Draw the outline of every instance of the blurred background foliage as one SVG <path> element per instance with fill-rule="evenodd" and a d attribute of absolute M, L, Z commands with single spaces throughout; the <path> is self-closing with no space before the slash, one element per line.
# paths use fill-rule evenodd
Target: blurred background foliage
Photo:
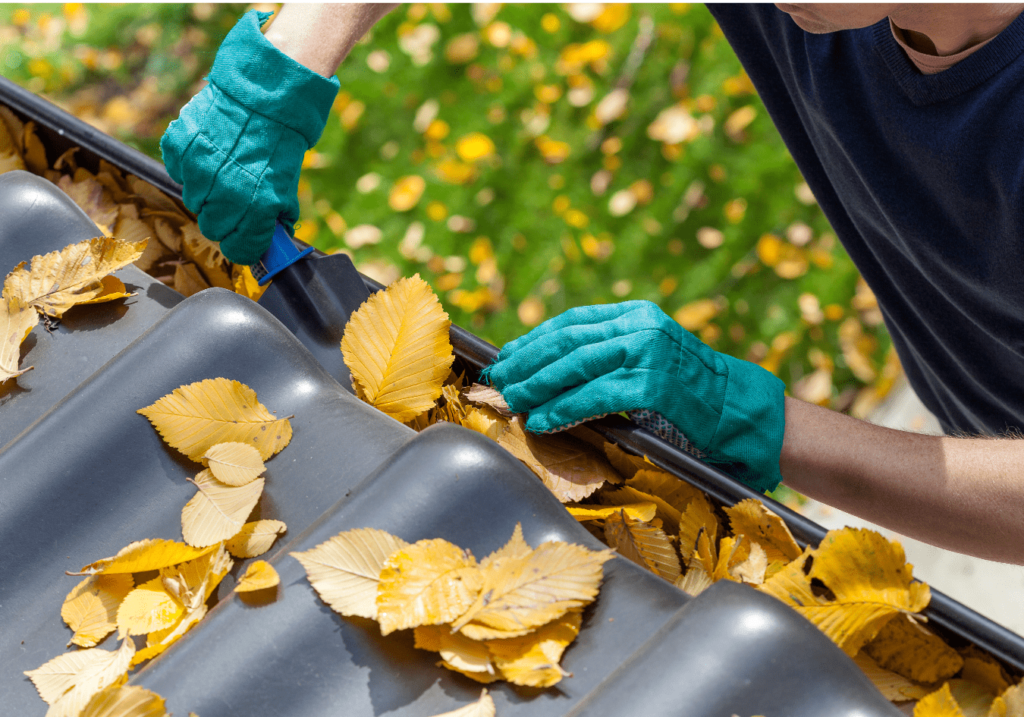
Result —
<path fill-rule="evenodd" d="M 874 299 L 836 239 L 726 40 L 703 6 L 678 4 L 458 5 L 416 3 L 393 11 L 357 46 L 339 72 L 342 88 L 322 140 L 305 158 L 298 237 L 324 250 L 350 252 L 360 270 L 383 282 L 417 272 L 432 284 L 455 322 L 499 345 L 572 306 L 635 299 L 650 299 L 717 350 L 758 362 L 784 379 L 792 395 L 864 417 L 890 389 L 900 370 Z M 160 135 L 184 103 L 201 88 L 220 41 L 249 5 L 11 5 L 0 5 L 0 68 L 4 75 L 157 159 Z"/>

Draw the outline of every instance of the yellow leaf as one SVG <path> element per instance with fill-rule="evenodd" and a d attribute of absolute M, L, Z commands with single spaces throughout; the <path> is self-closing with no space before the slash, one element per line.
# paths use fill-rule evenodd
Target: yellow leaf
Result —
<path fill-rule="evenodd" d="M 695 597 L 713 584 L 708 574 L 698 562 L 689 566 L 685 574 L 676 580 L 676 587 L 690 595 Z"/>
<path fill-rule="evenodd" d="M 533 550 L 525 540 L 522 532 L 521 523 L 517 523 L 512 536 L 507 544 L 487 556 L 480 561 L 480 568 L 486 568 L 499 559 L 526 556 Z"/>
<path fill-rule="evenodd" d="M 481 574 L 471 553 L 441 539 L 423 540 L 399 550 L 388 557 L 381 570 L 377 598 L 377 617 L 383 636 L 397 630 L 424 625 L 436 625 L 451 622 L 460 616 L 472 605 L 480 590 Z"/>
<path fill-rule="evenodd" d="M 30 307 L 24 304 L 16 297 L 7 297 L 5 293 L 0 299 L 0 384 L 9 379 L 21 375 L 31 367 L 19 370 L 20 352 L 20 345 L 38 322 L 38 313 Z"/>
<path fill-rule="evenodd" d="M 227 442 L 242 442 L 258 448 L 262 459 L 266 460 L 287 446 L 291 439 L 292 431 L 288 418 L 276 419 L 257 399 L 256 393 L 246 385 L 224 378 L 214 378 L 179 387 L 150 406 L 137 411 L 149 419 L 166 442 L 197 462 L 214 445 Z"/>
<path fill-rule="evenodd" d="M 768 563 L 766 553 L 759 543 L 748 541 L 749 553 L 747 557 L 741 561 L 729 566 L 729 575 L 736 581 L 753 585 L 761 585 L 764 581 Z"/>
<path fill-rule="evenodd" d="M 871 642 L 864 646 L 863 651 L 883 668 L 918 682 L 930 683 L 948 679 L 960 671 L 964 664 L 963 658 L 940 638 L 925 627 L 903 616 L 897 616 L 888 622 Z"/>
<path fill-rule="evenodd" d="M 61 617 L 75 633 L 69 643 L 84 647 L 93 647 L 115 629 L 118 607 L 122 600 L 132 591 L 134 584 L 132 576 L 127 574 L 115 574 L 113 575 L 89 576 L 83 580 L 68 594 L 61 608 Z"/>
<path fill-rule="evenodd" d="M 260 478 L 241 486 L 230 486 L 216 479 L 209 470 L 203 470 L 192 481 L 199 490 L 182 510 L 182 532 L 186 543 L 198 547 L 209 546 L 232 537 L 239 532 L 261 496 L 266 481 Z"/>
<path fill-rule="evenodd" d="M 114 684 L 95 694 L 79 717 L 167 717 L 164 700 L 157 694 L 141 687 Z"/>
<path fill-rule="evenodd" d="M 194 610 L 186 611 L 175 625 L 166 630 L 150 633 L 147 640 L 147 646 L 135 654 L 131 662 L 131 667 L 160 655 L 178 640 L 195 624 L 205 616 L 207 609 L 206 604 L 201 604 Z"/>
<path fill-rule="evenodd" d="M 253 275 L 249 267 L 235 264 L 232 269 L 232 277 L 233 287 L 235 292 L 254 301 L 258 301 L 270 284 L 261 286 Z"/>
<path fill-rule="evenodd" d="M 886 699 L 894 702 L 920 699 L 926 695 L 928 690 L 902 676 L 881 667 L 863 652 L 854 657 L 854 661 Z"/>
<path fill-rule="evenodd" d="M 197 548 L 176 541 L 160 539 L 148 539 L 131 543 L 120 551 L 115 556 L 97 561 L 82 568 L 81 574 L 117 574 L 132 573 L 156 570 L 192 560 L 213 551 L 215 547 Z"/>
<path fill-rule="evenodd" d="M 940 689 L 922 698 L 915 707 L 912 717 L 966 717 L 951 694 L 948 682 Z"/>
<path fill-rule="evenodd" d="M 408 175 L 398 179 L 392 187 L 389 193 L 388 202 L 391 209 L 397 212 L 404 212 L 412 209 L 419 201 L 426 187 L 425 179 L 417 175 Z"/>
<path fill-rule="evenodd" d="M 135 296 L 136 292 L 128 292 L 123 282 L 118 277 L 111 275 L 103 277 L 100 281 L 101 285 L 100 292 L 93 298 L 88 300 L 76 302 L 76 305 L 96 304 L 103 303 L 119 299 Z"/>
<path fill-rule="evenodd" d="M 448 667 L 462 673 L 487 673 L 491 675 L 497 675 L 487 643 L 470 639 L 457 632 L 453 633 L 447 625 L 431 625 L 429 626 L 419 626 L 414 629 L 414 644 L 417 648 L 439 653 Z"/>
<path fill-rule="evenodd" d="M 855 655 L 865 643 L 872 639 L 887 622 L 899 613 L 916 613 L 923 609 L 931 599 L 927 584 L 912 582 L 912 566 L 906 563 L 902 547 L 869 530 L 847 528 L 829 532 L 813 554 L 809 571 L 804 573 L 808 558 L 802 557 L 764 583 L 763 589 L 792 604 L 799 604 L 796 609 L 819 628 L 850 656 Z M 810 587 L 812 580 L 820 581 L 829 592 L 822 597 L 815 596 Z M 800 569 L 791 569 L 799 561 Z"/>
<path fill-rule="evenodd" d="M 226 548 L 232 555 L 238 558 L 252 558 L 266 553 L 270 548 L 277 537 L 285 532 L 287 528 L 284 522 L 276 520 L 260 520 L 254 522 L 246 523 L 236 535 L 226 541 Z"/>
<path fill-rule="evenodd" d="M 565 504 L 567 511 L 580 522 L 595 520 L 604 520 L 622 511 L 632 519 L 646 523 L 654 519 L 656 511 L 656 504 L 652 502 L 642 502 L 630 504 L 602 507 L 598 506 L 576 504 Z"/>
<path fill-rule="evenodd" d="M 1024 683 L 1023 683 L 1007 689 L 994 700 L 990 708 L 989 717 L 1024 717 Z"/>
<path fill-rule="evenodd" d="M 259 451 L 249 444 L 236 442 L 227 442 L 210 447 L 203 456 L 204 461 L 208 466 L 214 477 L 223 483 L 233 486 L 242 486 L 252 482 L 265 471 L 265 466 L 260 456 Z"/>
<path fill-rule="evenodd" d="M 579 439 L 566 435 L 551 435 L 537 436 L 524 432 L 520 418 L 512 418 L 498 438 L 498 443 L 532 470 L 561 502 L 578 501 L 594 493 L 609 476 L 617 478 L 609 463 L 593 448 Z"/>
<path fill-rule="evenodd" d="M 701 491 L 671 474 L 649 467 L 637 471 L 632 478 L 626 481 L 626 485 L 635 489 L 659 498 L 673 508 L 675 512 L 670 517 L 678 523 L 678 517 L 688 506 L 693 499 L 704 496 Z M 673 533 L 678 529 L 678 525 L 673 526 L 666 521 L 666 529 L 671 529 Z"/>
<path fill-rule="evenodd" d="M 479 700 L 474 703 L 452 711 L 436 715 L 433 717 L 495 717 L 496 711 L 493 701 L 486 689 L 483 689 Z"/>
<path fill-rule="evenodd" d="M 996 695 L 977 683 L 962 679 L 951 679 L 947 683 L 954 698 L 966 717 L 989 717 L 992 706 L 996 698 Z M 1024 717 L 1024 712 L 1012 713 L 1018 717 Z M 995 717 L 1003 717 L 1001 714 Z"/>
<path fill-rule="evenodd" d="M 964 661 L 961 677 L 985 686 L 988 690 L 997 695 L 1003 693 L 1010 685 L 1009 678 L 998 661 L 975 647 L 971 645 L 959 651 Z"/>
<path fill-rule="evenodd" d="M 184 262 L 175 266 L 175 271 L 173 277 L 173 288 L 187 298 L 211 287 L 195 264 L 190 262 Z"/>
<path fill-rule="evenodd" d="M 184 612 L 184 607 L 176 598 L 168 593 L 160 576 L 139 586 L 130 592 L 120 604 L 117 614 L 117 625 L 120 636 L 146 634 L 173 626 Z"/>
<path fill-rule="evenodd" d="M 194 611 L 207 600 L 233 565 L 232 561 L 223 546 L 217 546 L 217 548 L 195 559 L 174 567 L 161 569 L 161 576 L 165 585 L 184 605 L 187 611 Z"/>
<path fill-rule="evenodd" d="M 401 422 L 405 422 L 430 409 L 441 394 L 442 385 L 455 358 L 449 339 L 450 320 L 428 284 L 417 275 L 400 279 L 383 291 L 373 295 L 354 313 L 346 326 L 341 346 L 345 362 L 362 391 L 366 401 Z"/>
<path fill-rule="evenodd" d="M 127 672 L 135 649 L 132 639 L 124 639 L 116 652 L 94 648 L 66 653 L 49 661 L 35 670 L 25 672 L 36 687 L 40 695 L 51 707 L 47 713 L 49 717 L 78 717 L 93 695 L 110 685 Z"/>
<path fill-rule="evenodd" d="M 26 169 L 24 162 L 19 154 L 5 154 L 0 151 L 0 175 L 12 171 Z"/>
<path fill-rule="evenodd" d="M 102 237 L 69 245 L 61 250 L 33 257 L 30 268 L 26 270 L 24 262 L 8 275 L 4 287 L 4 293 L 18 298 L 22 304 L 32 306 L 44 314 L 58 318 L 74 305 L 96 298 L 103 290 L 101 278 L 137 260 L 145 248 L 145 242 L 129 243 L 121 242 L 111 237 Z"/>
<path fill-rule="evenodd" d="M 248 592 L 261 590 L 277 586 L 280 581 L 278 574 L 270 564 L 261 560 L 254 562 L 248 566 L 235 588 L 235 592 Z"/>
<path fill-rule="evenodd" d="M 743 534 L 749 539 L 760 544 L 766 554 L 769 562 L 777 560 L 791 561 L 799 557 L 802 552 L 783 520 L 766 508 L 759 500 L 751 498 L 724 509 L 730 520 L 731 529 L 734 534 Z"/>
<path fill-rule="evenodd" d="M 467 428 L 482 434 L 496 442 L 507 425 L 507 420 L 492 408 L 484 406 L 479 408 L 468 407 L 462 425 Z"/>
<path fill-rule="evenodd" d="M 744 535 L 725 537 L 721 539 L 718 549 L 719 553 L 715 568 L 709 575 L 714 582 L 724 579 L 734 580 L 730 569 L 746 560 L 750 553 L 749 542 L 745 540 Z"/>
<path fill-rule="evenodd" d="M 472 162 L 486 158 L 492 155 L 495 150 L 495 146 L 491 139 L 485 135 L 479 132 L 472 132 L 460 138 L 456 144 L 456 152 L 463 161 L 468 162 Z"/>
<path fill-rule="evenodd" d="M 37 135 L 34 122 L 27 122 L 24 127 L 24 131 L 22 139 L 24 149 L 23 156 L 26 165 L 29 170 L 36 174 L 42 175 L 48 168 L 48 163 L 45 148 L 42 142 Z"/>
<path fill-rule="evenodd" d="M 672 582 L 680 576 L 681 570 L 676 552 L 666 534 L 660 529 L 633 519 L 622 510 L 618 514 L 610 516 L 605 522 L 605 531 L 606 541 L 609 546 L 616 549 L 620 555 Z"/>
<path fill-rule="evenodd" d="M 714 542 L 710 538 L 708 531 L 701 531 L 698 537 L 694 554 L 690 557 L 690 564 L 699 564 L 713 582 L 717 579 L 714 575 L 718 562 L 717 549 Z"/>
<path fill-rule="evenodd" d="M 289 553 L 304 566 L 309 581 L 320 596 L 330 607 L 341 615 L 377 619 L 377 591 L 381 573 L 385 560 L 395 552 L 408 546 L 406 542 L 381 530 L 365 528 L 342 532 L 308 551 Z"/>
<path fill-rule="evenodd" d="M 478 598 L 453 625 L 453 629 L 460 629 L 472 620 L 489 627 L 510 632 L 541 625 L 551 621 L 573 608 L 585 606 L 596 597 L 602 574 L 602 564 L 613 557 L 613 550 L 591 551 L 576 545 L 553 541 L 545 543 L 527 555 L 498 559 L 482 570 L 483 580 Z"/>
<path fill-rule="evenodd" d="M 491 641 L 486 644 L 502 677 L 514 684 L 533 687 L 549 687 L 560 681 L 566 674 L 559 664 L 565 649 L 578 635 L 581 622 L 581 610 L 574 609 L 557 619 L 522 637 Z"/>
<path fill-rule="evenodd" d="M 618 445 L 606 442 L 603 447 L 605 453 L 610 462 L 617 471 L 626 479 L 632 478 L 638 470 L 644 470 L 652 468 L 651 464 L 647 463 L 644 458 L 627 453 L 621 448 Z"/>
<path fill-rule="evenodd" d="M 626 485 L 614 490 L 604 490 L 599 497 L 603 504 L 619 506 L 643 502 L 653 502 L 656 506 L 656 517 L 661 520 L 665 530 L 674 533 L 678 530 L 681 516 L 677 509 L 662 498 L 634 487 L 627 481 Z"/>

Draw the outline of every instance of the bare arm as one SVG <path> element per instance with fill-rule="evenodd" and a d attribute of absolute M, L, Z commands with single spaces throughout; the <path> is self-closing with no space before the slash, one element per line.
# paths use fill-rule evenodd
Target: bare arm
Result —
<path fill-rule="evenodd" d="M 992 560 L 1024 565 L 1024 440 L 926 436 L 883 428 L 795 399 L 786 398 L 786 433 L 779 465 L 786 485 L 808 496 L 901 533 L 938 546 Z"/>
<path fill-rule="evenodd" d="M 379 20 L 398 4 L 336 4 L 326 3 L 322 4 L 288 4 L 284 6 L 265 35 L 273 45 L 298 62 L 326 77 L 331 77 L 356 43 Z"/>

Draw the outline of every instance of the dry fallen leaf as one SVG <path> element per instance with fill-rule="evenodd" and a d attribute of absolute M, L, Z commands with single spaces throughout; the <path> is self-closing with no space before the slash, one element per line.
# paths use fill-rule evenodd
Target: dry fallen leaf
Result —
<path fill-rule="evenodd" d="M 477 702 L 452 711 L 436 715 L 433 717 L 495 717 L 496 712 L 493 700 L 488 693 L 486 689 L 483 689 L 480 698 Z"/>
<path fill-rule="evenodd" d="M 184 262 L 176 265 L 173 277 L 173 288 L 187 298 L 209 288 L 209 284 L 202 275 L 196 265 L 190 262 Z"/>
<path fill-rule="evenodd" d="M 468 407 L 462 425 L 467 428 L 482 434 L 495 441 L 497 441 L 509 422 L 493 409 L 485 406 L 478 408 Z"/>
<path fill-rule="evenodd" d="M 989 717 L 1024 717 L 1024 682 L 1015 686 L 1008 688 L 995 699 L 990 707 Z"/>
<path fill-rule="evenodd" d="M 205 463 L 216 478 L 223 483 L 233 486 L 243 486 L 253 481 L 266 470 L 258 450 L 248 444 L 235 442 L 216 444 L 206 451 L 203 457 Z"/>
<path fill-rule="evenodd" d="M 768 564 L 767 555 L 759 543 L 747 541 L 748 553 L 746 557 L 736 562 L 731 562 L 728 566 L 728 573 L 730 578 L 736 581 L 753 585 L 763 584 Z M 747 536 L 739 536 L 745 538 Z"/>
<path fill-rule="evenodd" d="M 953 697 L 948 684 L 944 684 L 942 688 L 922 698 L 915 707 L 912 717 L 966 717 Z"/>
<path fill-rule="evenodd" d="M 134 588 L 134 581 L 130 574 L 114 574 L 90 576 L 81 581 L 66 597 L 61 609 L 61 617 L 74 633 L 69 643 L 82 647 L 93 647 L 115 629 L 118 607 L 121 602 Z"/>
<path fill-rule="evenodd" d="M 760 588 L 789 604 L 817 626 L 852 658 L 894 615 L 920 612 L 931 599 L 927 584 L 912 582 L 912 566 L 906 563 L 902 547 L 873 531 L 848 528 L 829 532 L 811 556 L 808 552 L 766 581 Z M 829 590 L 831 594 L 819 598 L 811 591 L 811 581 L 817 579 Z"/>
<path fill-rule="evenodd" d="M 277 419 L 259 402 L 254 391 L 240 382 L 222 378 L 214 378 L 179 387 L 150 406 L 136 411 L 148 418 L 166 442 L 197 462 L 214 445 L 227 442 L 241 442 L 258 448 L 262 459 L 266 460 L 287 446 L 291 439 L 292 429 L 287 418 Z"/>
<path fill-rule="evenodd" d="M 602 574 L 602 564 L 614 556 L 612 551 L 592 551 L 577 545 L 548 541 L 527 555 L 498 559 L 481 569 L 483 579 L 478 598 L 453 624 L 453 629 L 459 629 L 471 621 L 510 633 L 514 633 L 544 624 L 559 617 L 572 608 L 584 606 L 596 597 Z"/>
<path fill-rule="evenodd" d="M 652 502 L 642 502 L 623 505 L 603 506 L 576 504 L 565 504 L 566 511 L 580 522 L 596 520 L 604 520 L 623 511 L 626 515 L 635 520 L 647 523 L 654 519 L 656 511 L 656 504 Z"/>
<path fill-rule="evenodd" d="M 964 665 L 964 659 L 940 638 L 925 627 L 904 616 L 897 616 L 889 621 L 870 642 L 865 645 L 862 652 L 872 658 L 879 666 L 916 682 L 931 683 L 950 678 L 961 670 Z"/>
<path fill-rule="evenodd" d="M 42 697 L 51 707 L 47 713 L 48 717 L 77 717 L 95 694 L 110 685 L 127 672 L 135 649 L 132 639 L 124 639 L 117 651 L 109 651 L 97 648 L 69 652 L 54 658 L 38 668 L 24 673 L 30 678 Z"/>
<path fill-rule="evenodd" d="M 513 534 L 509 541 L 501 548 L 491 553 L 480 561 L 480 568 L 486 568 L 499 559 L 506 558 L 521 557 L 526 556 L 532 552 L 532 548 L 526 542 L 523 536 L 521 523 L 517 523 L 514 529 Z"/>
<path fill-rule="evenodd" d="M 215 547 L 197 548 L 176 541 L 160 539 L 148 539 L 131 543 L 112 557 L 100 560 L 83 567 L 79 574 L 118 574 L 133 573 L 157 570 L 195 559 L 213 551 Z"/>
<path fill-rule="evenodd" d="M 564 650 L 578 635 L 582 619 L 581 609 L 574 609 L 525 636 L 491 641 L 486 643 L 495 665 L 503 678 L 517 685 L 544 688 L 554 685 L 567 674 L 559 665 Z"/>
<path fill-rule="evenodd" d="M 443 382 L 449 375 L 454 355 L 449 339 L 450 320 L 428 284 L 417 276 L 400 279 L 383 291 L 373 295 L 354 313 L 346 326 L 341 344 L 344 360 L 361 389 L 364 400 L 401 422 L 409 421 L 433 407 L 435 400 L 441 395 Z"/>
<path fill-rule="evenodd" d="M 240 531 L 262 494 L 265 480 L 260 478 L 241 486 L 228 485 L 215 478 L 210 470 L 203 470 L 191 481 L 199 489 L 182 510 L 182 531 L 185 542 L 196 547 L 206 547 L 231 538 Z"/>
<path fill-rule="evenodd" d="M 537 436 L 524 432 L 519 417 L 511 419 L 498 438 L 498 443 L 532 470 L 561 502 L 579 501 L 595 492 L 603 482 L 611 477 L 617 478 L 609 463 L 593 448 L 579 439 L 564 434 Z"/>
<path fill-rule="evenodd" d="M 623 509 L 606 520 L 604 529 L 607 544 L 618 551 L 619 555 L 639 565 L 672 582 L 680 576 L 681 572 L 678 556 L 667 535 L 661 530 L 653 526 L 631 518 Z"/>
<path fill-rule="evenodd" d="M 114 684 L 95 694 L 81 713 L 80 717 L 167 717 L 164 700 L 157 694 L 142 687 Z"/>
<path fill-rule="evenodd" d="M 680 513 L 676 508 L 659 496 L 645 492 L 633 486 L 629 485 L 627 480 L 627 484 L 615 489 L 602 491 L 598 496 L 602 503 L 607 505 L 618 506 L 642 502 L 653 502 L 656 506 L 656 517 L 667 532 L 674 533 L 679 530 Z"/>
<path fill-rule="evenodd" d="M 4 293 L 52 317 L 59 318 L 74 305 L 95 299 L 103 292 L 102 278 L 136 260 L 145 248 L 145 242 L 129 243 L 121 242 L 111 237 L 101 237 L 68 246 L 61 250 L 33 257 L 30 268 L 26 269 L 24 262 L 14 269 L 5 280 Z"/>
<path fill-rule="evenodd" d="M 269 285 L 260 286 L 248 266 L 234 265 L 232 272 L 232 278 L 233 288 L 235 292 L 254 301 L 258 301 Z"/>
<path fill-rule="evenodd" d="M 473 384 L 464 392 L 467 400 L 475 404 L 479 404 L 487 406 L 496 411 L 502 416 L 508 418 L 514 415 L 509 408 L 507 403 L 501 393 L 492 387 L 481 384 Z"/>
<path fill-rule="evenodd" d="M 889 700 L 895 702 L 913 700 L 919 700 L 927 694 L 928 690 L 902 676 L 881 667 L 863 652 L 854 657 L 854 661 L 880 692 Z"/>
<path fill-rule="evenodd" d="M 287 528 L 284 522 L 276 520 L 260 520 L 244 524 L 239 532 L 225 542 L 225 546 L 232 556 L 239 558 L 252 558 L 266 553 L 273 544 L 277 537 L 285 532 Z"/>
<path fill-rule="evenodd" d="M 290 553 L 305 569 L 310 583 L 321 597 L 330 607 L 341 615 L 377 619 L 377 592 L 382 568 L 386 559 L 395 552 L 409 546 L 406 542 L 381 530 L 365 528 L 343 532 L 307 551 Z"/>
<path fill-rule="evenodd" d="M 270 564 L 264 561 L 260 560 L 254 562 L 248 566 L 245 572 L 239 580 L 235 588 L 235 592 L 249 592 L 261 590 L 277 586 L 280 581 L 278 574 Z"/>
<path fill-rule="evenodd" d="M 38 322 L 39 314 L 32 308 L 24 304 L 16 297 L 8 297 L 5 291 L 0 300 L 0 384 L 9 379 L 19 376 L 31 368 L 19 369 L 20 353 L 20 346 Z"/>
<path fill-rule="evenodd" d="M 725 507 L 725 513 L 730 517 L 730 526 L 733 534 L 743 534 L 749 539 L 760 544 L 767 556 L 768 561 L 783 560 L 787 562 L 796 559 L 802 552 L 785 523 L 781 518 L 770 511 L 757 499 L 747 499 L 731 507 Z"/>
<path fill-rule="evenodd" d="M 117 615 L 117 626 L 121 637 L 129 635 L 141 635 L 169 628 L 175 624 L 184 612 L 184 607 L 179 600 L 168 592 L 161 577 L 157 577 L 140 585 L 131 591 L 120 604 Z"/>
<path fill-rule="evenodd" d="M 440 653 L 446 667 L 463 674 L 480 673 L 487 675 L 487 680 L 499 677 L 486 642 L 473 640 L 457 632 L 453 632 L 447 625 L 429 625 L 414 628 L 414 644 L 416 648 Z"/>
<path fill-rule="evenodd" d="M 481 574 L 471 553 L 441 539 L 420 541 L 397 551 L 386 559 L 381 570 L 377 598 L 377 617 L 383 636 L 397 630 L 426 625 L 436 625 L 451 622 L 464 613 L 473 603 L 480 591 Z"/>

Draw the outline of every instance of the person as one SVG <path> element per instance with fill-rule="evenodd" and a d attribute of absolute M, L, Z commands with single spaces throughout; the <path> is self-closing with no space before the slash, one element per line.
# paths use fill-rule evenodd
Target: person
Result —
<path fill-rule="evenodd" d="M 610 412 L 631 411 L 654 429 L 687 445 L 759 491 L 774 488 L 780 481 L 806 495 L 933 545 L 998 561 L 1024 563 L 1024 483 L 1020 474 L 1024 443 L 1013 438 L 1024 424 L 1024 182 L 1024 18 L 1021 5 L 783 4 L 709 6 L 739 57 L 826 216 L 874 292 L 912 387 L 940 421 L 946 436 L 928 436 L 886 429 L 785 396 L 782 381 L 756 365 L 711 350 L 648 301 L 570 309 L 506 345 L 484 373 L 533 432 L 550 432 Z M 200 227 L 234 262 L 253 263 L 266 247 L 276 218 L 291 224 L 297 217 L 296 187 L 303 153 L 319 139 L 338 83 L 334 73 L 355 42 L 393 5 L 287 6 L 264 37 L 262 13 L 248 12 L 223 42 L 205 87 L 170 126 L 160 145 L 171 177 L 184 184 L 184 202 L 198 214 Z"/>

